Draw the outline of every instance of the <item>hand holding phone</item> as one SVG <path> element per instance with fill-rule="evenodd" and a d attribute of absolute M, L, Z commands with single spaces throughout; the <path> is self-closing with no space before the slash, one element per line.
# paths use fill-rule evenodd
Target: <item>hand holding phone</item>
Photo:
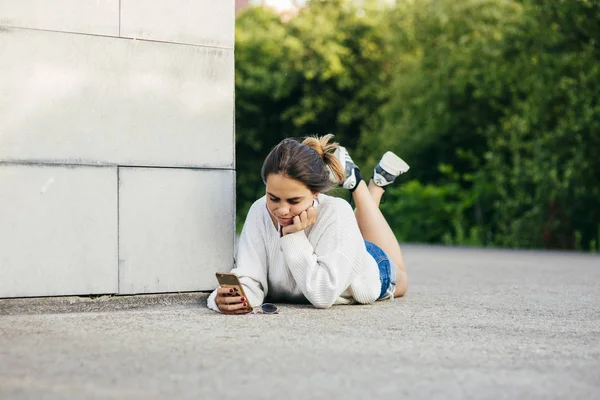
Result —
<path fill-rule="evenodd" d="M 242 286 L 237 276 L 231 273 L 215 273 L 220 286 L 217 290 L 217 294 L 215 300 L 220 311 L 225 314 L 245 314 L 251 312 L 252 308 L 245 294 Z"/>

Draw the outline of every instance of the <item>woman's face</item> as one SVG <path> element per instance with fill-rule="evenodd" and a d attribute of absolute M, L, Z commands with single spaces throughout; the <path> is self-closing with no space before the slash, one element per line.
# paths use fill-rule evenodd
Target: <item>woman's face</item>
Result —
<path fill-rule="evenodd" d="M 268 174 L 266 181 L 266 188 L 267 208 L 272 217 L 282 226 L 286 226 L 292 223 L 292 218 L 298 215 L 313 205 L 313 200 L 317 197 L 317 193 L 313 193 L 308 187 L 301 182 L 280 174 Z"/>

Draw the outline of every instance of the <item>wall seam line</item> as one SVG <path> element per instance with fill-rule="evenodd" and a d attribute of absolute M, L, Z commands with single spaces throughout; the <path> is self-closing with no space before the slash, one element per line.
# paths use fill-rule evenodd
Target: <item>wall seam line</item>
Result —
<path fill-rule="evenodd" d="M 116 167 L 121 168 L 160 169 L 182 169 L 195 170 L 224 171 L 235 171 L 235 167 L 215 167 L 193 166 L 171 166 L 149 165 L 106 164 L 90 163 L 71 163 L 49 162 L 17 160 L 15 161 L 0 161 L 0 166 L 15 166 L 60 167 L 77 168 L 77 167 L 100 168 L 112 168 Z"/>
<path fill-rule="evenodd" d="M 117 202 L 117 294 L 121 294 L 121 276 L 120 272 L 121 267 L 120 238 L 120 232 L 121 228 L 120 223 L 120 167 L 117 166 L 117 194 L 116 192 Z"/>
<path fill-rule="evenodd" d="M 200 48 L 216 49 L 221 50 L 234 50 L 234 46 L 224 46 L 203 44 L 199 44 L 176 42 L 161 40 L 120 36 L 120 27 L 119 30 L 119 36 L 94 33 L 89 33 L 48 29 L 35 28 L 0 25 L 0 28 L 35 31 L 46 32 L 70 34 L 85 36 L 109 38 L 129 40 L 134 40 L 142 42 L 165 44 L 170 44 Z"/>
<path fill-rule="evenodd" d="M 123 0 L 119 0 L 119 17 L 118 30 L 118 34 L 120 38 L 121 36 L 121 1 Z"/>

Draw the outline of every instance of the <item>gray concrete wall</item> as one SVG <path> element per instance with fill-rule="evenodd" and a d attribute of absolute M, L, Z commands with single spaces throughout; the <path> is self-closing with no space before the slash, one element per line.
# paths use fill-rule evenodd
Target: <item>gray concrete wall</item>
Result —
<path fill-rule="evenodd" d="M 233 260 L 235 194 L 234 147 L 234 0 L 0 0 L 0 297 L 117 293 L 123 294 L 204 290 L 215 288 L 214 271 L 230 270 Z"/>

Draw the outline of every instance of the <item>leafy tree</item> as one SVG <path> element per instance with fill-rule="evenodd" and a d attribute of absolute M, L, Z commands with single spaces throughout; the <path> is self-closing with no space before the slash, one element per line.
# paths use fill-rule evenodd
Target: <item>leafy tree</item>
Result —
<path fill-rule="evenodd" d="M 488 128 L 497 124 L 504 116 L 507 106 L 518 91 L 517 83 L 505 84 L 513 75 L 513 60 L 519 52 L 510 38 L 521 35 L 523 7 L 511 0 L 423 0 L 415 3 L 406 3 L 396 9 L 395 30 L 396 65 L 390 100 L 381 110 L 384 127 L 377 142 L 386 148 L 392 148 L 402 155 L 411 166 L 410 176 L 429 185 L 438 185 L 443 193 L 452 193 L 451 197 L 445 197 L 445 219 L 439 221 L 439 227 L 445 227 L 434 235 L 401 237 L 406 240 L 441 242 L 454 242 L 461 231 L 473 237 L 478 232 L 477 243 L 491 243 L 494 226 L 494 190 L 483 170 L 489 147 Z M 393 225 L 398 230 L 400 224 L 414 225 L 425 216 L 408 211 L 397 210 L 390 215 L 400 214 L 402 219 Z M 403 190 L 392 189 L 387 204 L 405 203 Z M 431 210 L 432 215 L 438 215 L 437 210 Z"/>
<path fill-rule="evenodd" d="M 600 94 L 600 3 L 582 0 L 568 1 L 547 1 L 526 2 L 525 34 L 520 37 L 522 49 L 518 56 L 518 76 L 512 78 L 518 85 L 519 90 L 499 124 L 489 127 L 489 147 L 487 173 L 499 185 L 495 208 L 497 212 L 498 244 L 512 246 L 543 246 L 553 248 L 597 249 L 600 232 Z"/>
<path fill-rule="evenodd" d="M 445 233 L 433 228 L 434 235 L 406 237 L 418 240 L 456 242 L 468 241 L 500 246 L 598 249 L 600 217 L 599 112 L 600 84 L 598 47 L 600 27 L 600 3 L 583 0 L 566 1 L 450 0 L 422 0 L 399 7 L 396 26 L 397 67 L 389 103 L 382 108 L 383 130 L 377 143 L 398 150 L 413 167 L 411 176 L 443 193 L 444 205 L 439 224 L 449 230 Z M 394 188 L 386 206 L 394 211 L 391 218 L 399 218 L 396 228 L 402 223 L 417 227 L 424 214 L 401 206 L 410 203 L 410 196 L 420 196 L 419 191 L 412 193 Z"/>
<path fill-rule="evenodd" d="M 355 1 L 315 0 L 297 16 L 287 22 L 271 11 L 253 7 L 238 16 L 236 28 L 236 125 L 238 188 L 238 221 L 242 221 L 250 204 L 265 191 L 258 172 L 267 152 L 284 137 L 333 132 L 363 166 L 372 165 L 383 150 L 393 149 L 411 165 L 406 184 L 390 187 L 382 207 L 401 240 L 494 246 L 599 249 L 600 241 L 600 2 L 593 0 L 400 0 L 392 10 L 385 10 L 375 0 L 358 9 Z"/>
<path fill-rule="evenodd" d="M 388 44 L 385 31 L 380 24 L 384 14 L 375 2 L 366 4 L 364 9 L 358 9 L 353 2 L 338 0 L 310 2 L 308 7 L 290 21 L 283 21 L 280 16 L 264 8 L 250 8 L 239 15 L 236 22 L 236 144 L 238 223 L 242 222 L 251 203 L 265 192 L 259 174 L 262 161 L 273 146 L 285 137 L 301 137 L 313 134 L 335 133 L 337 140 L 349 147 L 354 147 L 384 101 L 380 97 L 386 81 L 384 70 Z"/>

